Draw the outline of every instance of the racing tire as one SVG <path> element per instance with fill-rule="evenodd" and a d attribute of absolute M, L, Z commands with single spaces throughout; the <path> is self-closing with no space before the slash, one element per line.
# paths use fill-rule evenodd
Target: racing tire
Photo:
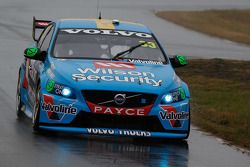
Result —
<path fill-rule="evenodd" d="M 23 118 L 24 116 L 24 112 L 22 110 L 23 102 L 22 104 L 21 95 L 21 84 L 22 86 L 21 81 L 21 71 L 19 70 L 18 82 L 17 85 L 16 100 L 16 112 L 17 118 Z"/>
<path fill-rule="evenodd" d="M 188 132 L 186 137 L 182 139 L 184 139 L 185 140 L 186 138 L 187 140 L 190 134 L 190 130 L 191 126 L 190 128 L 191 124 L 191 120 L 190 107 L 189 108 L 189 118 L 188 131 L 186 132 Z"/>
<path fill-rule="evenodd" d="M 34 132 L 39 132 L 40 130 L 39 126 L 40 112 L 40 101 L 41 97 L 40 94 L 41 96 L 40 92 L 41 88 L 40 83 L 37 87 L 35 98 L 36 98 L 35 103 L 35 104 L 32 116 L 32 127 Z"/>

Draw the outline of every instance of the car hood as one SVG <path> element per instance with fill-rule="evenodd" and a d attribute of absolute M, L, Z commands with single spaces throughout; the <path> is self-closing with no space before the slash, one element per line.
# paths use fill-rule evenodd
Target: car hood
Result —
<path fill-rule="evenodd" d="M 152 62 L 140 63 L 130 63 L 122 61 L 112 61 L 90 60 L 63 59 L 53 59 L 50 64 L 51 64 L 47 71 L 50 71 L 50 75 L 52 73 L 56 81 L 60 82 L 61 84 L 65 84 L 75 89 L 82 90 L 103 90 L 141 92 L 146 92 L 150 93 L 159 94 L 176 87 L 176 84 L 180 84 L 180 82 L 177 82 L 177 77 L 171 65 L 167 64 L 153 64 Z"/>

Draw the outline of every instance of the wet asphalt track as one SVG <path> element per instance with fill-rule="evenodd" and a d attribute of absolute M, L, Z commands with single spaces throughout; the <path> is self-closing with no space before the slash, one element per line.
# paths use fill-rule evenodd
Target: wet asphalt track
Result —
<path fill-rule="evenodd" d="M 79 136 L 64 134 L 51 134 L 37 135 L 32 133 L 30 121 L 26 119 L 21 121 L 16 120 L 15 111 L 15 93 L 18 67 L 22 60 L 23 49 L 31 42 L 31 19 L 34 14 L 39 18 L 47 18 L 51 19 L 55 18 L 82 17 L 92 18 L 96 16 L 96 1 L 85 2 L 81 0 L 74 1 L 58 0 L 51 2 L 51 0 L 0 0 L 0 167 L 23 167 L 68 166 L 72 167 L 77 166 L 153 166 L 172 167 L 179 166 L 202 167 L 236 167 L 247 167 L 250 163 L 250 156 L 239 151 L 224 144 L 219 140 L 211 136 L 206 135 L 193 127 L 190 138 L 186 141 L 177 143 L 169 141 L 165 142 L 142 140 L 135 140 L 124 138 L 98 137 Z M 106 0 L 101 2 L 103 7 L 103 16 L 107 18 L 116 18 L 144 23 L 149 26 L 160 38 L 163 44 L 168 46 L 170 53 L 182 53 L 189 56 L 210 58 L 208 57 L 220 57 L 250 60 L 250 48 L 245 46 L 214 38 L 184 29 L 173 24 L 164 21 L 155 17 L 153 11 L 166 9 L 171 10 L 191 10 L 215 8 L 250 8 L 250 0 L 244 0 L 136 0 Z"/>

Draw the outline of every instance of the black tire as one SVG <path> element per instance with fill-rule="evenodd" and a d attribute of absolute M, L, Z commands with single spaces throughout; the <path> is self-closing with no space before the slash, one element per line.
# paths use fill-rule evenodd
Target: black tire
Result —
<path fill-rule="evenodd" d="M 24 116 L 24 112 L 22 110 L 23 102 L 22 104 L 21 95 L 21 91 L 20 93 L 22 83 L 21 82 L 21 72 L 19 69 L 18 81 L 17 85 L 16 100 L 16 112 L 17 118 L 23 118 Z"/>
<path fill-rule="evenodd" d="M 188 139 L 188 138 L 190 134 L 190 129 L 191 123 L 191 119 L 190 106 L 189 109 L 189 118 L 188 131 L 186 132 L 188 132 L 186 137 L 182 139 Z"/>
<path fill-rule="evenodd" d="M 35 98 L 36 98 L 35 104 L 32 116 L 32 127 L 34 132 L 39 132 L 40 130 L 39 126 L 40 112 L 40 98 L 41 100 L 40 93 L 40 89 L 41 91 L 40 83 L 37 87 L 36 92 Z"/>

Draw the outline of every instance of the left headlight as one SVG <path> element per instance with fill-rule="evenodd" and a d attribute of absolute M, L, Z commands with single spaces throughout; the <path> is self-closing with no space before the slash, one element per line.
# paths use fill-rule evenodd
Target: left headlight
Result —
<path fill-rule="evenodd" d="M 173 91 L 170 91 L 170 93 L 164 95 L 161 101 L 161 104 L 168 104 L 181 101 L 185 99 L 186 97 L 185 90 L 184 92 L 183 88 L 176 88 L 178 89 L 174 89 Z"/>
<path fill-rule="evenodd" d="M 46 86 L 47 93 L 48 91 L 49 93 L 65 97 L 70 98 L 75 98 L 75 94 L 73 92 L 72 88 L 69 87 L 65 85 L 61 84 L 58 83 L 53 80 L 48 80 Z"/>

